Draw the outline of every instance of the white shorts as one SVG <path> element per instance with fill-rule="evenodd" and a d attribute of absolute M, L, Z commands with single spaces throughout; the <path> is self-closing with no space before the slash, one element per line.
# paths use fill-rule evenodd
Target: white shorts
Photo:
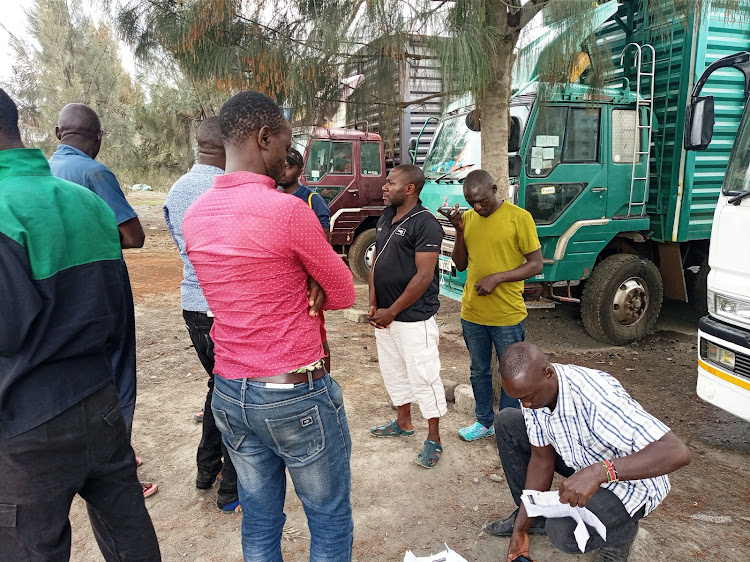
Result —
<path fill-rule="evenodd" d="M 404 322 L 394 321 L 385 329 L 375 329 L 380 368 L 386 388 L 394 405 L 398 406 L 416 401 L 424 418 L 428 419 L 441 417 L 447 413 L 447 407 L 444 388 L 440 376 L 441 367 L 438 350 L 439 332 L 435 319 L 433 317 L 425 321 L 413 322 Z"/>

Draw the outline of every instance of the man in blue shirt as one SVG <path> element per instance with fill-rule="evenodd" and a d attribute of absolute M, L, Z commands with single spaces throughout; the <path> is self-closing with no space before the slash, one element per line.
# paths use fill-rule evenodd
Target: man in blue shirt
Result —
<path fill-rule="evenodd" d="M 292 194 L 298 197 L 307 203 L 310 208 L 315 212 L 329 242 L 330 242 L 330 211 L 324 199 L 317 193 L 308 187 L 299 182 L 299 176 L 301 171 L 304 167 L 304 161 L 302 156 L 295 148 L 290 148 L 287 154 L 286 161 L 285 170 L 283 178 L 278 184 L 279 188 L 286 193 Z"/>
<path fill-rule="evenodd" d="M 330 227 L 330 210 L 324 199 L 317 193 L 299 182 L 299 176 L 304 167 L 304 160 L 300 152 L 291 147 L 287 153 L 284 174 L 282 179 L 277 186 L 286 193 L 291 194 L 305 201 L 316 214 L 329 244 L 331 240 Z M 331 365 L 330 350 L 327 340 L 327 335 L 324 323 L 323 312 L 320 310 L 321 322 L 321 337 L 325 354 L 324 362 L 327 371 L 331 373 Z"/>
<path fill-rule="evenodd" d="M 99 118 L 95 111 L 84 104 L 75 103 L 66 105 L 60 112 L 55 133 L 61 144 L 48 162 L 53 175 L 86 187 L 95 193 L 106 202 L 115 214 L 122 248 L 140 248 L 144 245 L 145 235 L 136 213 L 127 201 L 114 174 L 103 164 L 95 160 L 100 150 L 103 133 Z M 134 305 L 127 267 L 123 258 L 121 264 L 121 278 L 125 303 L 121 325 L 119 345 L 112 355 L 113 376 L 121 403 L 127 431 L 131 435 L 136 398 L 136 350 Z M 144 482 L 144 495 L 150 495 L 157 490 L 154 484 Z"/>
<path fill-rule="evenodd" d="M 189 171 L 174 183 L 163 206 L 165 222 L 176 244 L 184 264 L 181 291 L 183 315 L 191 340 L 201 362 L 209 376 L 203 419 L 202 436 L 197 453 L 197 468 L 196 487 L 200 489 L 210 489 L 220 471 L 222 475 L 217 498 L 217 505 L 221 510 L 232 511 L 239 505 L 237 487 L 237 475 L 222 440 L 221 434 L 216 426 L 211 407 L 214 384 L 214 346 L 210 334 L 213 318 L 196 276 L 194 268 L 188 258 L 182 231 L 182 224 L 185 213 L 193 202 L 213 184 L 214 177 L 224 173 L 226 158 L 218 117 L 213 115 L 204 120 L 197 129 L 198 160 Z"/>

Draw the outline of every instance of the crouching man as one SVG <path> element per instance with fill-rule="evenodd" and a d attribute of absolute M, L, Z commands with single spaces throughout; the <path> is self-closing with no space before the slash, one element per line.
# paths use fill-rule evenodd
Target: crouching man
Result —
<path fill-rule="evenodd" d="M 512 561 L 521 555 L 529 557 L 530 534 L 545 534 L 556 548 L 569 553 L 579 552 L 574 534 L 576 523 L 570 518 L 530 519 L 520 500 L 522 489 L 547 491 L 551 488 L 554 471 L 567 478 L 560 486 L 560 502 L 587 508 L 606 525 L 606 542 L 592 529 L 585 551 L 598 550 L 596 561 L 607 562 L 627 561 L 638 527 L 639 520 L 656 508 L 669 492 L 670 484 L 666 475 L 688 464 L 690 460 L 689 449 L 667 426 L 649 414 L 627 393 L 616 379 L 607 373 L 573 365 L 551 364 L 545 354 L 534 343 L 514 343 L 506 349 L 501 361 L 502 384 L 508 395 L 521 401 L 522 410 L 504 409 L 496 417 L 494 425 L 498 450 L 512 496 L 518 508 L 509 518 L 490 523 L 486 529 L 493 535 L 511 537 L 507 560 Z"/>

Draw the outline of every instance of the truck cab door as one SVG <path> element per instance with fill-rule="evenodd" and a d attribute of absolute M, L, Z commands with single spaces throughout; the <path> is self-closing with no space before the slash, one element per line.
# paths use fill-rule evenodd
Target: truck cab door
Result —
<path fill-rule="evenodd" d="M 322 196 L 332 211 L 342 208 L 359 208 L 359 195 L 356 180 L 354 157 L 354 141 L 337 141 L 326 139 L 313 139 L 309 144 L 306 161 L 304 176 L 304 183 Z"/>
<path fill-rule="evenodd" d="M 558 238 L 578 221 L 605 217 L 607 200 L 607 166 L 601 161 L 604 150 L 604 140 L 601 133 L 603 117 L 601 107 L 556 105 L 536 106 L 532 121 L 522 147 L 523 168 L 520 180 L 519 204 L 531 213 L 534 218 L 545 258 L 553 258 Z"/>

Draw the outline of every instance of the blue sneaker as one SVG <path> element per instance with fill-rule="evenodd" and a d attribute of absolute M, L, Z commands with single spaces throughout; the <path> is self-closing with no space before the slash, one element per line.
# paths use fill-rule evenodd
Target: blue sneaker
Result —
<path fill-rule="evenodd" d="M 229 512 L 234 512 L 238 507 L 240 505 L 239 500 L 238 500 L 222 505 L 218 505 L 218 506 L 222 511 Z"/>
<path fill-rule="evenodd" d="M 487 428 L 482 424 L 476 421 L 473 425 L 463 428 L 458 431 L 460 438 L 469 442 L 484 438 L 491 437 L 495 435 L 494 427 Z"/>

